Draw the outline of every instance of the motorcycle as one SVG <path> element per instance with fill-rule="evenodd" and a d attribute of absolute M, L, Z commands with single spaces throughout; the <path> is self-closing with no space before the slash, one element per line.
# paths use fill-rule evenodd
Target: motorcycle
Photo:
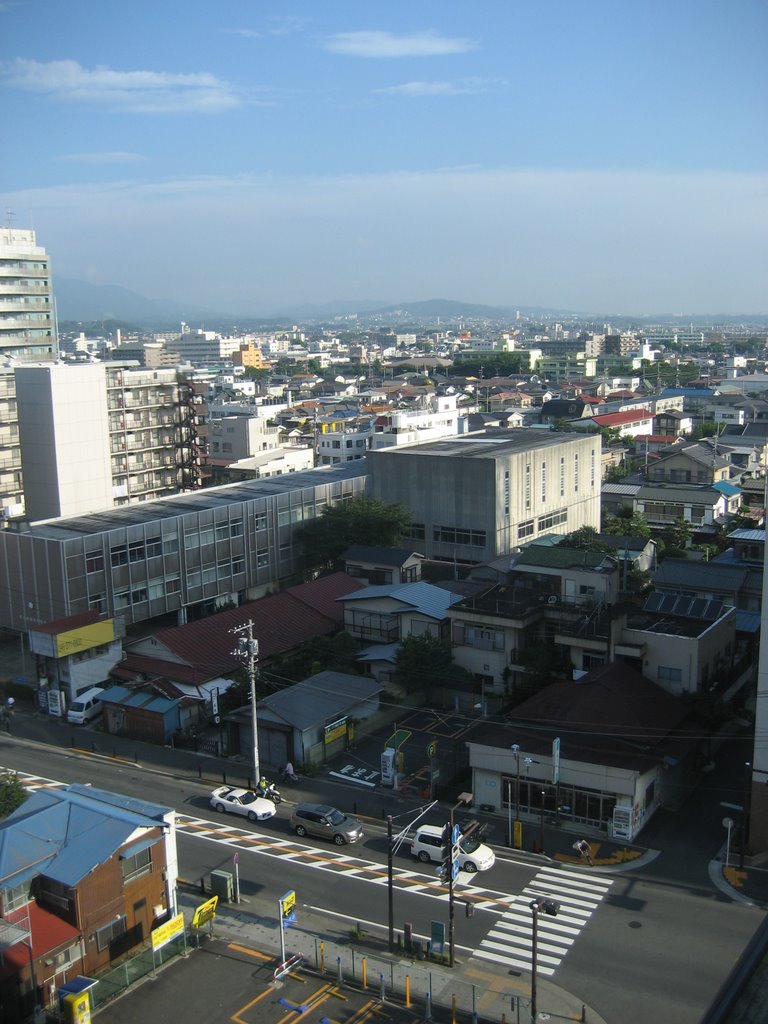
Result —
<path fill-rule="evenodd" d="M 282 797 L 274 783 L 271 783 L 261 794 L 262 796 L 272 801 L 275 805 L 279 805 L 282 801 Z"/>

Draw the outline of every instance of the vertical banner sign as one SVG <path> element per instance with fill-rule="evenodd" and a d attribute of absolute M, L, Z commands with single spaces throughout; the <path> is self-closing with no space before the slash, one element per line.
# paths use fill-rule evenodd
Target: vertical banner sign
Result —
<path fill-rule="evenodd" d="M 558 785 L 559 781 L 560 759 L 560 737 L 553 739 L 552 749 L 553 769 L 553 777 L 552 779 L 553 785 Z"/>

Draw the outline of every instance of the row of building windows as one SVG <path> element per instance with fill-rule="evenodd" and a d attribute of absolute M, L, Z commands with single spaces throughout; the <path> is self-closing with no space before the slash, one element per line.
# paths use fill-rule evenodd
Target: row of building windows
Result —
<path fill-rule="evenodd" d="M 452 544 L 460 544 L 481 547 L 485 547 L 486 543 L 486 532 L 467 528 L 443 526 L 433 528 L 433 541 Z"/>

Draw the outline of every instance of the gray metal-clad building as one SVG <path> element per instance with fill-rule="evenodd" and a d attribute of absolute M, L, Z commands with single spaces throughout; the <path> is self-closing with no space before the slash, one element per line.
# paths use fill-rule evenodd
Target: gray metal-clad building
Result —
<path fill-rule="evenodd" d="M 367 464 L 363 461 L 198 491 L 92 514 L 35 523 L 21 531 L 0 531 L 0 626 L 20 630 L 92 609 L 133 623 L 176 612 L 180 623 L 185 621 L 190 608 L 255 598 L 301 571 L 299 551 L 293 533 L 304 522 L 318 516 L 326 506 L 365 494 Z"/>

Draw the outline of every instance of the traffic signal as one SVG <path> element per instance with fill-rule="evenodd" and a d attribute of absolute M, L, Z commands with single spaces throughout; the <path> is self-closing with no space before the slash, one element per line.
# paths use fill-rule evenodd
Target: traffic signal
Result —
<path fill-rule="evenodd" d="M 445 883 L 450 880 L 452 872 L 452 832 L 450 824 L 446 824 L 441 835 L 440 860 L 440 866 L 438 872 L 441 881 Z"/>

